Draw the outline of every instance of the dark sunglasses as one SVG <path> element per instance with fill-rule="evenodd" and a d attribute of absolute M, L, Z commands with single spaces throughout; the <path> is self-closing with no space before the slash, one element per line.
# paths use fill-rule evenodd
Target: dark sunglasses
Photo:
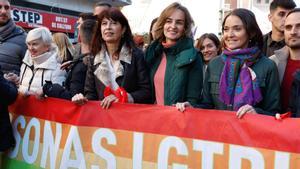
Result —
<path fill-rule="evenodd" d="M 9 10 L 10 8 L 10 6 L 8 5 L 0 5 L 0 9 L 4 8 L 5 10 Z"/>

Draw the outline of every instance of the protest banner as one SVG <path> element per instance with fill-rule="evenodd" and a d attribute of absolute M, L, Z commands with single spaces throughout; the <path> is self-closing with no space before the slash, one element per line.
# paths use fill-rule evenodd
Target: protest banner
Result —
<path fill-rule="evenodd" d="M 51 98 L 43 100 L 37 100 L 33 97 L 25 98 L 20 98 L 10 109 L 16 142 L 15 148 L 3 158 L 3 169 L 33 169 L 40 168 L 63 169 L 67 168 L 94 169 L 156 169 L 165 169 L 169 168 L 178 169 L 242 169 L 300 169 L 300 119 L 294 119 L 290 118 L 279 121 L 270 116 L 248 114 L 242 119 L 237 119 L 234 112 L 188 108 L 183 114 L 173 107 L 152 105 L 126 104 L 114 103 L 110 109 L 104 110 L 97 101 L 90 101 L 81 107 L 69 101 Z"/>

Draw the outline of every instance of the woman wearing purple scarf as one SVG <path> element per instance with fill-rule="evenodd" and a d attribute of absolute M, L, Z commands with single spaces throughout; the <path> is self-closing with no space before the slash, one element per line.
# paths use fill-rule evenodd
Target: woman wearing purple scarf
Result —
<path fill-rule="evenodd" d="M 223 110 L 234 110 L 240 119 L 245 113 L 273 115 L 280 110 L 280 86 L 278 76 L 278 71 L 274 62 L 261 55 L 261 51 L 263 44 L 263 38 L 262 33 L 257 24 L 254 14 L 250 11 L 246 9 L 235 9 L 225 17 L 222 26 L 224 49 L 223 53 L 209 63 L 206 76 L 202 100 L 200 107 L 205 108 L 211 108 Z"/>
<path fill-rule="evenodd" d="M 225 17 L 222 26 L 224 49 L 223 53 L 209 63 L 206 75 L 202 100 L 200 107 L 224 110 L 232 110 L 237 112 L 236 114 L 238 118 L 240 118 L 247 113 L 273 115 L 280 110 L 280 87 L 276 65 L 270 60 L 261 54 L 261 50 L 263 45 L 263 37 L 256 21 L 255 16 L 252 12 L 246 9 L 235 9 Z"/>

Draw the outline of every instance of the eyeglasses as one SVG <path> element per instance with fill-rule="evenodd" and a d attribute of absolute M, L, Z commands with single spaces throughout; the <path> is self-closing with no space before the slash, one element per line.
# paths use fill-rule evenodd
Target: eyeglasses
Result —
<path fill-rule="evenodd" d="M 9 10 L 10 8 L 10 6 L 8 5 L 0 5 L 0 11 L 3 7 L 5 10 Z"/>

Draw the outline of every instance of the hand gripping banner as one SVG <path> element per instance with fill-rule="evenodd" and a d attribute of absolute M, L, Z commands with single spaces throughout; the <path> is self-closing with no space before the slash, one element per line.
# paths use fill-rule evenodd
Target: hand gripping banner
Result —
<path fill-rule="evenodd" d="M 126 104 L 119 103 L 113 104 L 110 109 L 105 110 L 100 107 L 99 101 L 90 101 L 81 107 L 69 101 L 51 98 L 43 100 L 37 100 L 33 97 L 19 98 L 14 105 L 9 108 L 12 116 L 12 123 L 16 140 L 16 147 L 3 156 L 2 169 L 35 169 L 39 168 L 62 169 L 72 168 L 85 169 L 203 169 L 300 169 L 300 119 L 289 118 L 279 121 L 269 116 L 248 114 L 242 119 L 237 119 L 234 112 L 188 108 L 183 114 L 173 107 L 150 105 Z"/>

